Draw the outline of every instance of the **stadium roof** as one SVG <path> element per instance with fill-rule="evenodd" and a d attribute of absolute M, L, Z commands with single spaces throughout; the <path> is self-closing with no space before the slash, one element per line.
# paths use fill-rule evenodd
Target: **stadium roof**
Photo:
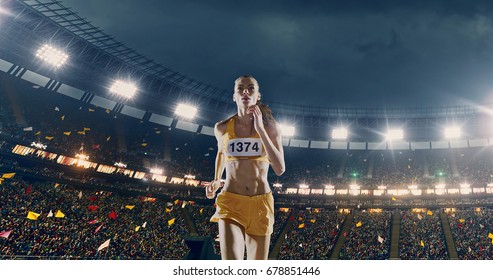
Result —
<path fill-rule="evenodd" d="M 194 80 L 164 66 L 128 47 L 64 6 L 58 1 L 46 0 L 20 1 L 16 0 L 6 0 L 3 5 L 11 14 L 2 18 L 0 33 L 0 57 L 64 84 L 70 85 L 85 91 L 81 101 L 86 102 L 102 97 L 112 100 L 122 108 L 126 104 L 147 112 L 171 116 L 177 102 L 190 102 L 199 107 L 201 117 L 198 121 L 205 125 L 211 126 L 215 122 L 232 114 L 235 110 L 228 91 Z M 343 124 L 352 126 L 358 139 L 367 139 L 369 134 L 390 126 L 403 126 L 410 131 L 407 135 L 415 135 L 412 139 L 430 138 L 428 130 L 441 128 L 445 124 L 459 122 L 470 129 L 468 134 L 480 137 L 489 137 L 489 130 L 483 129 L 490 121 L 489 104 L 481 108 L 472 105 L 450 106 L 437 106 L 406 108 L 346 108 L 294 105 L 268 101 L 278 120 L 301 127 L 300 132 L 310 139 L 324 139 L 329 129 Z M 41 66 L 32 59 L 33 48 L 49 42 L 60 47 L 70 55 L 71 62 L 60 71 Z M 130 79 L 138 83 L 139 95 L 136 99 L 129 101 L 110 95 L 106 89 L 110 86 L 108 80 L 115 78 Z"/>

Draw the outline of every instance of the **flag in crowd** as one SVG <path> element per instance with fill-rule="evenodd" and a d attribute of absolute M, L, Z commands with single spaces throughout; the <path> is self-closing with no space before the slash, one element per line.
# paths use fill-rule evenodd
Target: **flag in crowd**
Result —
<path fill-rule="evenodd" d="M 11 234 L 12 230 L 10 230 L 6 231 L 0 232 L 0 237 L 7 239 L 8 239 L 9 235 Z"/>
<path fill-rule="evenodd" d="M 378 234 L 378 238 L 377 238 L 379 243 L 383 243 L 384 239 L 379 235 Z"/>
<path fill-rule="evenodd" d="M 56 218 L 64 218 L 65 216 L 65 214 L 60 211 L 62 210 L 58 210 L 56 214 L 55 215 Z"/>
<path fill-rule="evenodd" d="M 40 214 L 30 211 L 29 211 L 27 215 L 27 218 L 31 220 L 37 220 Z"/>
<path fill-rule="evenodd" d="M 9 179 L 15 176 L 16 173 L 4 173 L 2 176 L 2 178 L 7 179 Z"/>
<path fill-rule="evenodd" d="M 28 184 L 28 186 L 25 191 L 25 194 L 28 195 L 30 194 L 32 189 L 30 184 L 29 186 Z"/>
<path fill-rule="evenodd" d="M 98 247 L 97 251 L 99 251 L 109 246 L 110 244 L 110 240 L 112 239 L 109 239 L 107 240 Z"/>
<path fill-rule="evenodd" d="M 116 212 L 114 211 L 112 211 L 109 215 L 108 213 L 108 217 L 112 219 L 116 219 L 118 216 Z"/>
<path fill-rule="evenodd" d="M 103 222 L 101 225 L 96 228 L 94 233 L 96 233 L 101 229 L 104 224 Z"/>

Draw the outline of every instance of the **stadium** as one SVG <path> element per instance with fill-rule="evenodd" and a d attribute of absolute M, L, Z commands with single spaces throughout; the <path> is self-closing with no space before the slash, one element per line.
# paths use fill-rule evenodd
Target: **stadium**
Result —
<path fill-rule="evenodd" d="M 121 43 L 58 2 L 50 0 L 21 1 L 9 0 L 0 2 L 0 167 L 1 180 L 0 258 L 31 260 L 91 259 L 104 260 L 165 260 L 220 259 L 217 224 L 208 222 L 215 210 L 214 200 L 206 199 L 204 189 L 213 179 L 217 143 L 214 134 L 214 123 L 234 114 L 235 108 L 228 91 L 189 78 L 158 63 Z M 275 222 L 270 247 L 269 260 L 488 260 L 493 258 L 493 162 L 491 114 L 489 105 L 436 106 L 408 108 L 331 108 L 288 104 L 267 101 L 283 128 L 283 145 L 287 169 L 281 177 L 270 171 L 268 176 L 275 198 Z"/>

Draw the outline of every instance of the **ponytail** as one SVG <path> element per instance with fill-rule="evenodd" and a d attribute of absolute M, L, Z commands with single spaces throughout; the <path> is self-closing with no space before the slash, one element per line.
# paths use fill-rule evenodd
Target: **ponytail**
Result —
<path fill-rule="evenodd" d="M 261 111 L 264 125 L 269 126 L 275 126 L 276 121 L 275 120 L 273 116 L 272 110 L 269 107 L 269 106 L 263 103 L 259 100 L 258 100 L 256 104 L 258 106 Z"/>

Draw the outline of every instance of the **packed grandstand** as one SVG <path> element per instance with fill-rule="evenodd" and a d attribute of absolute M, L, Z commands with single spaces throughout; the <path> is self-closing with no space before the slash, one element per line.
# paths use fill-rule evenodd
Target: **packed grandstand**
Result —
<path fill-rule="evenodd" d="M 217 224 L 209 222 L 215 206 L 213 200 L 206 199 L 204 189 L 212 179 L 217 146 L 211 130 L 214 122 L 222 119 L 232 111 L 205 86 L 195 86 L 193 90 L 186 84 L 143 71 L 141 67 L 119 57 L 122 53 L 106 51 L 107 59 L 115 59 L 105 66 L 95 58 L 92 66 L 86 60 L 91 48 L 102 50 L 102 45 L 81 33 L 61 24 L 62 16 L 47 15 L 54 6 L 68 10 L 55 1 L 40 1 L 38 6 L 21 1 L 7 1 L 18 14 L 0 33 L 0 259 L 189 259 L 192 252 L 188 241 L 199 237 L 215 245 L 209 259 L 220 256 Z M 363 109 L 326 111 L 318 109 L 314 111 L 275 104 L 274 115 L 279 119 L 306 126 L 302 135 L 284 137 L 286 172 L 278 177 L 271 171 L 269 176 L 276 202 L 274 232 L 272 236 L 269 259 L 289 260 L 336 259 L 367 260 L 400 259 L 412 260 L 459 259 L 493 259 L 493 152 L 483 116 L 479 111 L 453 108 L 431 108 L 410 112 L 406 110 L 391 112 L 392 119 L 383 121 L 378 112 Z M 78 59 L 86 61 L 80 73 L 60 74 L 41 67 L 40 61 L 26 62 L 27 47 L 13 51 L 5 42 L 17 43 L 37 40 L 42 32 L 67 32 L 67 37 L 59 36 L 58 41 L 76 39 L 86 43 Z M 95 83 L 86 83 L 88 72 L 103 78 L 116 68 L 112 63 L 130 72 L 154 77 L 141 101 L 128 101 L 109 95 Z M 380 142 L 366 132 L 390 123 L 406 123 L 408 130 L 417 132 L 410 138 L 394 145 L 389 141 Z M 200 119 L 191 121 L 175 116 L 168 110 L 182 98 L 192 100 L 197 98 L 207 110 Z M 445 141 L 429 131 L 437 128 L 437 123 L 453 122 L 468 122 L 470 130 L 462 139 Z M 357 124 L 360 131 L 356 140 L 334 140 L 322 138 L 319 131 L 340 123 Z M 157 80 L 161 83 L 158 90 L 161 98 L 150 95 Z M 43 28 L 33 24 L 43 20 Z"/>

